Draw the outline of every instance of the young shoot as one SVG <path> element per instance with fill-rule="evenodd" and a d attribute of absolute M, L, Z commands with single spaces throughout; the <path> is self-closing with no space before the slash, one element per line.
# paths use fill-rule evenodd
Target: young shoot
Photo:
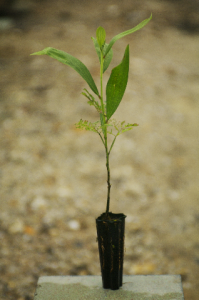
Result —
<path fill-rule="evenodd" d="M 100 86 L 99 91 L 96 85 L 91 74 L 88 69 L 80 60 L 65 52 L 51 47 L 46 48 L 41 51 L 34 53 L 30 55 L 47 55 L 72 68 L 79 73 L 86 82 L 94 94 L 92 94 L 85 88 L 81 94 L 87 98 L 87 103 L 95 108 L 99 115 L 99 120 L 95 122 L 84 121 L 81 119 L 76 125 L 77 128 L 83 129 L 95 132 L 99 135 L 105 149 L 107 176 L 107 191 L 106 214 L 108 215 L 110 207 L 110 192 L 111 188 L 110 177 L 110 170 L 109 159 L 111 151 L 117 138 L 120 134 L 132 129 L 134 127 L 139 125 L 137 123 L 129 124 L 124 121 L 120 122 L 111 118 L 117 109 L 122 99 L 127 86 L 129 69 L 129 44 L 126 48 L 121 62 L 119 65 L 112 69 L 110 76 L 106 85 L 106 99 L 104 99 L 103 75 L 109 66 L 113 56 L 113 52 L 112 47 L 117 40 L 142 28 L 152 19 L 152 14 L 149 18 L 143 21 L 133 28 L 119 34 L 112 38 L 108 45 L 106 42 L 106 30 L 101 26 L 96 29 L 96 38 L 92 38 L 96 52 L 98 56 L 100 65 Z M 114 136 L 108 145 L 108 135 Z"/>

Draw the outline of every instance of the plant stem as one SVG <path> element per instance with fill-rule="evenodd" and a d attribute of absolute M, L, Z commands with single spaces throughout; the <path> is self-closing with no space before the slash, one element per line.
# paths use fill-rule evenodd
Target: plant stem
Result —
<path fill-rule="evenodd" d="M 113 140 L 109 150 L 109 156 L 110 154 L 110 153 L 114 144 L 116 139 L 119 134 L 117 134 Z"/>
<path fill-rule="evenodd" d="M 103 52 L 101 49 L 101 56 L 100 71 L 100 75 L 101 93 L 101 97 L 100 97 L 102 112 L 102 119 L 103 123 L 102 125 L 103 127 L 104 143 L 106 155 L 106 159 L 107 177 L 107 198 L 106 213 L 108 216 L 110 204 L 110 191 L 111 187 L 110 180 L 110 174 L 109 159 L 110 151 L 108 151 L 108 147 L 107 132 L 107 126 L 105 126 L 106 122 L 106 120 L 105 116 L 106 116 L 104 107 L 103 96 L 103 67 L 104 61 Z"/>
<path fill-rule="evenodd" d="M 107 148 L 106 150 L 106 160 L 107 176 L 107 203 L 106 210 L 106 214 L 107 216 L 109 212 L 110 202 L 110 191 L 111 187 L 110 180 L 110 175 L 109 160 L 109 153 Z"/>

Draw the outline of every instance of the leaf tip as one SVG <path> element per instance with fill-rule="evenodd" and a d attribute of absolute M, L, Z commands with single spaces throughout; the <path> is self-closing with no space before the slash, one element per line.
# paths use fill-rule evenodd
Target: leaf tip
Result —
<path fill-rule="evenodd" d="M 29 55 L 47 55 L 50 50 L 54 48 L 51 47 L 48 47 L 40 51 L 36 52 L 35 52 Z"/>
<path fill-rule="evenodd" d="M 99 26 L 96 31 L 96 36 L 98 43 L 101 49 L 103 46 L 104 46 L 106 37 L 106 32 L 104 28 L 100 26 Z"/>
<path fill-rule="evenodd" d="M 39 55 L 38 52 L 33 52 L 35 53 L 31 53 L 30 56 L 35 55 Z"/>

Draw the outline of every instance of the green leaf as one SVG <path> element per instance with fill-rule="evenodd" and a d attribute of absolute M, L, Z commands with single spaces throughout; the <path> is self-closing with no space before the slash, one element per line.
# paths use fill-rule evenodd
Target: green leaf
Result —
<path fill-rule="evenodd" d="M 48 47 L 42 50 L 43 51 L 36 52 L 30 55 L 47 55 L 57 60 L 62 63 L 67 65 L 71 67 L 79 73 L 82 77 L 88 84 L 92 91 L 97 95 L 99 95 L 99 93 L 94 81 L 88 69 L 87 68 L 80 60 L 65 52 L 51 47 Z"/>
<path fill-rule="evenodd" d="M 127 85 L 129 68 L 129 44 L 126 48 L 122 62 L 116 67 L 112 70 L 111 74 L 106 87 L 106 110 L 107 120 L 109 120 L 114 113 L 118 107 L 121 101 L 125 91 Z"/>
<path fill-rule="evenodd" d="M 111 61 L 113 56 L 113 52 L 112 49 L 111 49 L 106 56 L 104 60 L 103 70 L 103 74 L 106 71 Z M 100 64 L 101 62 L 101 56 L 100 47 L 97 41 L 98 40 L 92 37 L 93 42 L 95 47 L 95 49 L 99 58 Z M 103 54 L 105 52 L 108 46 L 109 45 L 105 43 L 103 50 Z"/>
<path fill-rule="evenodd" d="M 99 104 L 95 99 L 88 91 L 88 90 L 84 88 L 84 89 L 86 92 L 87 93 L 83 92 L 82 91 L 82 95 L 83 95 L 90 101 L 86 102 L 90 105 L 94 106 L 99 113 L 101 113 L 102 110 L 100 105 Z"/>
<path fill-rule="evenodd" d="M 125 125 L 123 124 L 122 123 L 120 124 L 125 126 L 122 126 L 120 132 L 119 131 L 118 135 L 125 132 L 130 130 L 134 127 L 136 126 L 140 126 L 136 123 L 130 124 L 129 123 Z"/>
<path fill-rule="evenodd" d="M 99 132 L 101 129 L 100 123 L 99 121 L 95 122 L 93 122 L 93 123 L 86 120 L 85 121 L 81 119 L 78 123 L 75 124 L 76 128 L 80 129 L 84 129 L 88 131 L 91 131 L 99 133 Z"/>
<path fill-rule="evenodd" d="M 101 50 L 102 50 L 103 46 L 104 46 L 106 37 L 106 33 L 104 28 L 100 26 L 100 27 L 97 28 L 96 33 L 97 40 Z"/>
<path fill-rule="evenodd" d="M 106 50 L 104 55 L 106 56 L 112 47 L 115 42 L 119 39 L 136 31 L 144 27 L 152 18 L 152 13 L 151 15 L 148 19 L 144 20 L 136 26 L 135 27 L 131 29 L 121 33 L 112 38 L 112 39 L 109 44 Z"/>

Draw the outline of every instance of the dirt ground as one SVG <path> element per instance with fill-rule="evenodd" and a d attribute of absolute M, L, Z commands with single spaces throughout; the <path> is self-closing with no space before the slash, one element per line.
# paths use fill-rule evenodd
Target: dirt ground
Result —
<path fill-rule="evenodd" d="M 92 107 L 88 106 L 81 93 L 86 84 L 76 72 L 46 56 L 30 56 L 30 54 L 49 46 L 68 52 L 84 62 L 99 85 L 99 68 L 98 60 L 91 39 L 99 25 L 107 30 L 107 43 L 116 34 L 131 28 L 153 13 L 153 19 L 145 28 L 116 42 L 113 48 L 114 56 L 105 78 L 106 82 L 112 68 L 120 63 L 126 46 L 130 45 L 130 65 L 129 80 L 125 96 L 114 118 L 138 123 L 139 127 L 118 137 L 111 156 L 111 176 L 112 180 L 111 211 L 126 213 L 126 229 L 124 274 L 182 274 L 185 300 L 199 300 L 199 294 L 199 173 L 199 136 L 198 132 L 199 124 L 199 38 L 198 1 L 121 1 L 51 0 L 35 1 L 26 0 L 11 2 L 3 7 L 1 3 L 0 24 L 0 191 L 0 300 L 29 300 L 33 298 L 38 277 L 44 275 L 75 275 L 100 274 L 96 236 L 95 220 L 106 208 L 106 180 L 105 155 L 102 143 L 95 133 L 76 130 L 74 125 L 79 119 L 96 120 L 97 116 Z"/>

